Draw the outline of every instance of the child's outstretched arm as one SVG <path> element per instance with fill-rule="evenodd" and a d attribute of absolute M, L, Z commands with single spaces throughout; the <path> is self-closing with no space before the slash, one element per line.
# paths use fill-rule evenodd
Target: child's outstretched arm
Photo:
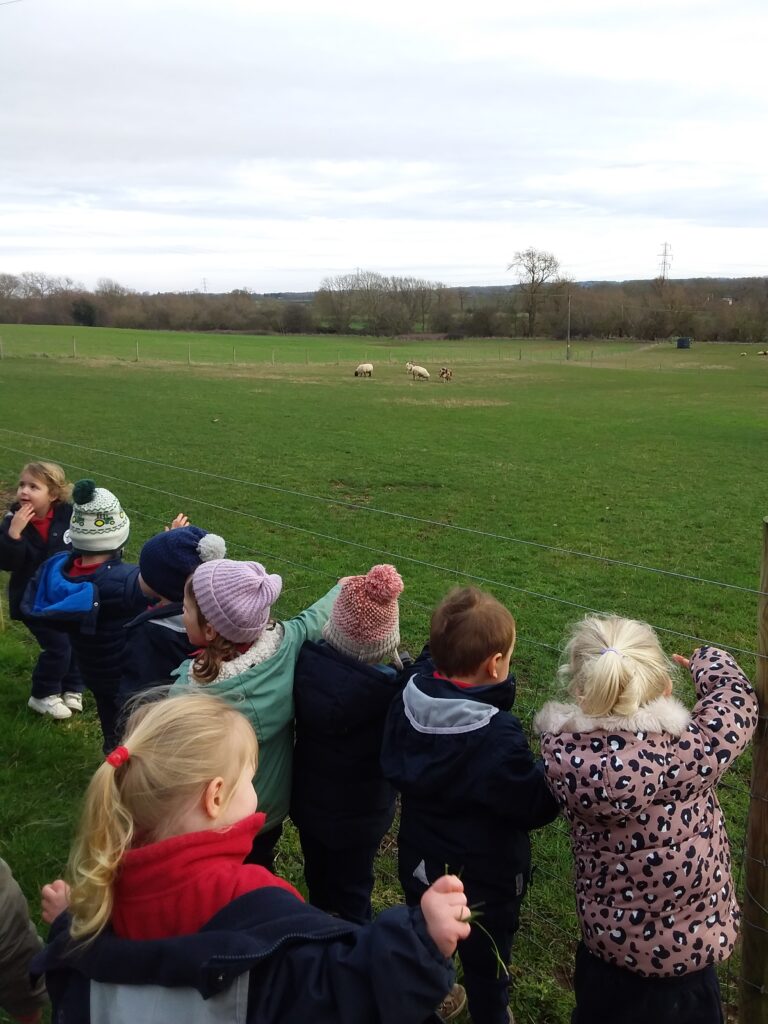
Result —
<path fill-rule="evenodd" d="M 427 931 L 440 952 L 447 958 L 453 955 L 459 941 L 467 938 L 470 933 L 469 919 L 471 915 L 468 907 L 463 884 L 456 875 L 445 875 L 438 879 L 421 897 L 421 908 L 427 927 Z"/>
<path fill-rule="evenodd" d="M 300 645 L 306 640 L 316 641 L 322 638 L 322 628 L 328 620 L 332 608 L 340 589 L 337 584 L 321 598 L 309 607 L 297 615 L 283 623 L 287 637 L 292 633 L 292 639 L 297 643 L 296 654 L 297 658 Z"/>
<path fill-rule="evenodd" d="M 164 528 L 164 532 L 168 532 L 175 529 L 185 527 L 189 525 L 189 518 L 183 513 L 178 513 L 169 526 L 167 524 Z"/>

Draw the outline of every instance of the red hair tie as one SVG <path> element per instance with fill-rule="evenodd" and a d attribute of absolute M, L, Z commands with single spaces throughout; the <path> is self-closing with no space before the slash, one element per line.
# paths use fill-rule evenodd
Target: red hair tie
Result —
<path fill-rule="evenodd" d="M 117 746 L 106 758 L 106 762 L 116 768 L 127 762 L 130 757 L 130 751 L 124 746 Z"/>

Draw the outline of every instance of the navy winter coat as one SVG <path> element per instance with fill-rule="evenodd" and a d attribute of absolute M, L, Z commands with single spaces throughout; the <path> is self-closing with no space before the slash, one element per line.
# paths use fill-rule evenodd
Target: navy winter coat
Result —
<path fill-rule="evenodd" d="M 432 1012 L 455 981 L 453 963 L 441 955 L 428 935 L 420 909 L 399 907 L 386 910 L 370 925 L 358 926 L 333 918 L 280 889 L 268 887 L 243 895 L 218 912 L 198 934 L 153 941 L 120 940 L 109 930 L 84 947 L 73 947 L 68 931 L 68 915 L 62 914 L 52 926 L 50 945 L 31 962 L 32 975 L 44 973 L 53 1008 L 52 1024 L 103 1024 L 108 1021 L 129 1021 L 154 1024 L 182 1021 L 186 1024 L 417 1024 L 439 1020 Z"/>
<path fill-rule="evenodd" d="M 464 687 L 433 675 L 430 662 L 416 662 L 421 671 L 414 674 L 390 709 L 384 735 L 381 761 L 384 774 L 402 794 L 400 841 L 428 859 L 463 869 L 467 878 L 483 879 L 514 894 L 517 874 L 530 875 L 530 849 L 529 830 L 546 825 L 557 817 L 558 807 L 547 787 L 542 762 L 534 759 L 519 719 L 509 712 L 514 699 L 514 679 L 488 686 Z"/>
<path fill-rule="evenodd" d="M 42 563 L 54 554 L 70 549 L 68 533 L 73 505 L 67 502 L 54 503 L 54 513 L 46 543 L 30 521 L 24 529 L 19 540 L 13 540 L 8 534 L 13 516 L 20 506 L 20 502 L 15 502 L 0 522 L 0 570 L 10 571 L 9 592 L 9 608 L 11 619 L 21 619 L 21 602 L 26 586 Z"/>
<path fill-rule="evenodd" d="M 123 667 L 126 637 L 125 624 L 146 606 L 146 599 L 138 586 L 139 566 L 123 563 L 119 555 L 103 563 L 90 575 L 71 578 L 68 573 L 75 556 L 65 552 L 45 561 L 25 590 L 21 605 L 24 617 L 64 630 L 69 634 L 85 684 L 93 691 L 108 689 L 116 693 Z"/>
<path fill-rule="evenodd" d="M 155 685 L 171 685 L 173 681 L 172 674 L 184 661 L 192 657 L 195 647 L 189 641 L 182 620 L 183 605 L 180 601 L 147 608 L 124 627 L 126 631 L 126 646 L 119 690 L 119 697 L 121 705 L 135 695 Z"/>
<path fill-rule="evenodd" d="M 308 641 L 303 644 L 294 675 L 295 735 L 293 782 L 290 815 L 295 824 L 332 849 L 370 843 L 377 845 L 391 824 L 394 814 L 395 790 L 383 777 L 380 765 L 381 740 L 388 708 L 403 686 L 397 677 L 348 657 L 327 644 Z"/>

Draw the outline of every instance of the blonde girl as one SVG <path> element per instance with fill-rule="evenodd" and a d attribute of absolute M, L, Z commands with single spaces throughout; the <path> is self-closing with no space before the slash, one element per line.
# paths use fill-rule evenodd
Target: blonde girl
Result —
<path fill-rule="evenodd" d="M 362 1019 L 377 1024 L 420 1024 L 451 985 L 454 974 L 451 958 L 458 940 L 469 935 L 468 910 L 460 879 L 445 876 L 425 894 L 420 909 L 393 908 L 362 929 L 305 905 L 293 887 L 258 865 L 241 863 L 262 820 L 252 782 L 257 760 L 257 740 L 247 719 L 223 701 L 202 692 L 157 700 L 137 710 L 128 722 L 123 745 L 112 751 L 91 780 L 69 868 L 70 892 L 62 880 L 43 889 L 43 917 L 53 924 L 49 945 L 30 966 L 35 976 L 45 972 L 55 1020 L 225 1021 L 243 1024 L 283 1024 L 287 1021 L 312 1020 L 314 1024 L 345 1024 Z"/>
<path fill-rule="evenodd" d="M 546 704 L 536 717 L 548 781 L 570 825 L 575 865 L 577 908 L 583 936 L 576 956 L 575 989 L 577 1003 L 573 1024 L 610 1020 L 615 1024 L 652 1020 L 657 1024 L 720 1024 L 723 1019 L 715 966 L 732 953 L 740 917 L 730 872 L 730 850 L 714 786 L 749 741 L 757 722 L 757 702 L 748 680 L 726 651 L 701 646 L 689 659 L 675 654 L 674 661 L 690 671 L 698 699 L 691 712 L 672 695 L 674 664 L 664 653 L 653 630 L 648 624 L 614 616 L 584 618 L 573 630 L 560 671 L 573 702 Z"/>
<path fill-rule="evenodd" d="M 70 549 L 69 530 L 72 508 L 70 501 L 72 487 L 62 467 L 55 463 L 39 461 L 26 464 L 20 473 L 15 500 L 0 523 L 0 569 L 10 572 L 8 596 L 11 618 L 24 622 L 40 646 L 40 653 L 32 673 L 32 686 L 28 706 L 39 714 L 48 715 L 57 720 L 69 719 L 74 711 L 81 711 L 84 686 L 67 634 L 50 626 L 24 617 L 21 611 L 21 601 L 28 583 L 44 560 L 55 554 Z"/>
<path fill-rule="evenodd" d="M 282 590 L 282 577 L 270 573 L 259 563 L 220 559 L 201 564 L 187 582 L 184 595 L 184 624 L 190 641 L 200 649 L 196 656 L 180 665 L 172 692 L 204 689 L 234 704 L 249 719 L 256 732 L 262 753 L 261 764 L 255 782 L 267 820 L 263 832 L 257 837 L 250 859 L 271 869 L 275 849 L 290 802 L 293 749 L 293 681 L 296 662 L 304 640 L 319 640 L 338 591 L 338 586 L 294 618 L 277 622 L 270 613 Z"/>

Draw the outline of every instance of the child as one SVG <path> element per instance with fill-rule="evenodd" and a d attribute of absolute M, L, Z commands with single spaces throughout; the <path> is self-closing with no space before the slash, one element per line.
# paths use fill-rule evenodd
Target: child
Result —
<path fill-rule="evenodd" d="M 543 826 L 557 817 L 557 806 L 547 788 L 542 765 L 534 760 L 519 720 L 508 712 L 515 698 L 515 680 L 508 673 L 515 640 L 515 622 L 509 611 L 490 595 L 471 587 L 453 589 L 432 613 L 429 647 L 415 664 L 416 671 L 390 709 L 384 735 L 381 761 L 384 774 L 403 794 L 399 838 L 399 877 L 408 903 L 413 906 L 430 882 L 446 871 L 461 875 L 470 905 L 479 912 L 479 924 L 460 951 L 470 1015 L 475 1024 L 501 1024 L 510 1020 L 507 972 L 499 965 L 508 963 L 520 908 L 531 873 L 530 829 Z"/>
<path fill-rule="evenodd" d="M 690 660 L 676 655 L 674 660 L 690 669 L 698 698 L 692 713 L 671 696 L 673 667 L 665 656 L 650 625 L 609 615 L 586 618 L 574 628 L 560 673 L 568 682 L 574 704 L 547 703 L 536 717 L 549 782 L 570 824 L 575 863 L 577 908 L 583 936 L 576 957 L 574 1023 L 653 1021 L 657 1024 L 719 1024 L 723 1021 L 715 964 L 725 960 L 733 950 L 739 914 L 730 872 L 730 850 L 714 786 L 727 767 L 747 745 L 757 724 L 757 703 L 749 682 L 728 654 L 712 647 L 699 647 Z"/>
<path fill-rule="evenodd" d="M 48 1003 L 42 978 L 33 984 L 30 980 L 29 971 L 30 962 L 41 947 L 42 943 L 30 919 L 26 901 L 6 862 L 0 858 L 0 1008 L 15 1019 L 30 1024 L 35 1024 L 42 1019 L 42 1007 Z"/>
<path fill-rule="evenodd" d="M 72 506 L 69 501 L 71 487 L 61 466 L 48 462 L 33 462 L 25 465 L 21 472 L 17 489 L 17 499 L 0 523 L 0 569 L 10 572 L 8 596 L 11 618 L 23 621 L 41 648 L 32 676 L 32 687 L 28 706 L 39 713 L 60 720 L 69 719 L 74 711 L 81 711 L 84 685 L 67 634 L 44 623 L 24 617 L 21 611 L 21 601 L 26 586 L 41 564 L 52 555 L 69 549 L 68 536 Z"/>
<path fill-rule="evenodd" d="M 389 706 L 400 689 L 397 669 L 380 663 L 389 657 L 401 668 L 398 652 L 399 634 L 398 595 L 403 591 L 403 580 L 392 565 L 376 565 L 365 575 L 341 579 L 341 589 L 322 632 L 325 640 L 304 642 L 293 679 L 296 722 L 291 818 L 298 827 L 310 903 L 359 924 L 371 919 L 374 856 L 394 817 L 395 791 L 382 776 L 379 763 L 383 726 Z"/>
<path fill-rule="evenodd" d="M 21 605 L 22 614 L 35 623 L 67 630 L 86 686 L 94 695 L 104 738 L 104 751 L 112 749 L 117 732 L 119 712 L 118 688 L 123 665 L 126 637 L 125 624 L 145 606 L 146 601 L 138 585 L 139 567 L 122 562 L 122 548 L 128 537 L 130 522 L 114 494 L 88 480 L 81 480 L 74 485 L 70 537 L 73 553 L 63 552 L 45 561 L 27 587 Z"/>
<path fill-rule="evenodd" d="M 336 920 L 306 905 L 293 887 L 259 866 L 241 862 L 263 820 L 252 783 L 257 757 L 257 739 L 245 716 L 209 694 L 190 694 L 143 706 L 129 720 L 124 741 L 97 770 L 88 789 L 78 838 L 70 859 L 70 911 L 56 918 L 49 947 L 35 960 L 33 971 L 45 972 L 56 1021 L 213 1021 L 259 1024 L 385 1022 L 389 1024 L 420 1024 L 450 982 L 456 941 L 469 933 L 466 902 L 459 879 L 444 878 L 425 895 L 420 912 L 394 907 L 364 929 Z M 62 882 L 44 891 L 45 916 L 50 919 L 67 899 Z"/>
<path fill-rule="evenodd" d="M 276 845 L 289 809 L 293 747 L 293 672 L 303 641 L 319 639 L 339 588 L 335 588 L 299 615 L 282 623 L 270 619 L 270 609 L 282 590 L 281 576 L 267 573 L 260 563 L 222 559 L 202 563 L 188 580 L 184 592 L 184 623 L 189 639 L 200 650 L 195 658 L 180 665 L 172 692 L 201 687 L 236 704 L 255 728 L 262 752 L 262 763 L 255 781 L 267 819 L 265 828 L 255 841 L 251 859 L 271 869 Z"/>
<path fill-rule="evenodd" d="M 226 547 L 223 539 L 196 526 L 182 525 L 158 534 L 146 542 L 140 550 L 138 583 L 145 597 L 155 602 L 127 624 L 126 650 L 119 690 L 119 702 L 122 710 L 129 699 L 153 685 L 172 683 L 172 673 L 196 651 L 188 639 L 183 621 L 183 596 L 186 580 L 202 562 L 225 557 Z M 173 523 L 187 523 L 186 517 L 180 515 Z"/>

